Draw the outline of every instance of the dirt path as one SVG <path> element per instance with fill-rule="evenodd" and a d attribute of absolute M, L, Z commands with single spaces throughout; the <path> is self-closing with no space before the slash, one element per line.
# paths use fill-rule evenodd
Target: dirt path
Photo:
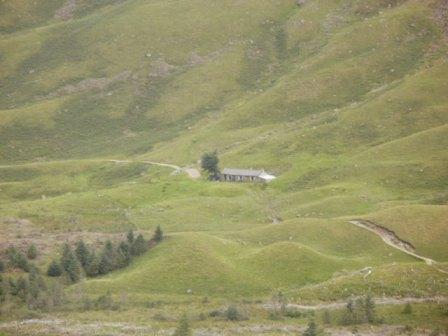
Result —
<path fill-rule="evenodd" d="M 448 297 L 439 297 L 417 298 L 412 297 L 402 298 L 385 297 L 383 298 L 375 298 L 374 300 L 376 305 L 400 305 L 408 303 L 421 303 L 430 302 L 443 303 L 448 302 Z M 347 303 L 345 302 L 332 302 L 330 303 L 324 303 L 312 305 L 307 305 L 295 304 L 291 303 L 287 305 L 287 308 L 291 308 L 301 310 L 305 310 L 309 311 L 325 309 L 340 309 L 345 307 Z M 267 310 L 274 309 L 274 305 L 271 303 L 267 303 L 262 306 Z"/>
<path fill-rule="evenodd" d="M 172 164 L 143 160 L 129 160 L 107 159 L 86 159 L 81 161 L 94 162 L 102 162 L 125 163 L 144 163 L 164 167 L 170 168 L 174 170 L 174 173 L 186 173 L 189 177 L 193 179 L 197 179 L 201 177 L 201 173 L 198 169 L 191 167 L 182 167 Z M 18 166 L 34 166 L 52 163 L 59 163 L 63 162 L 78 161 L 76 160 L 70 160 L 60 161 L 57 160 L 53 161 L 40 161 L 25 163 L 14 165 L 0 165 L 0 168 L 12 168 Z"/>
<path fill-rule="evenodd" d="M 112 159 L 108 160 L 102 160 L 107 162 L 122 163 L 145 163 L 147 164 L 159 166 L 166 167 L 173 169 L 175 173 L 185 172 L 190 178 L 195 179 L 199 178 L 201 175 L 198 169 L 189 167 L 181 167 L 176 165 L 151 161 L 139 160 L 119 160 Z"/>
<path fill-rule="evenodd" d="M 441 273 L 448 274 L 448 272 L 436 266 L 437 262 L 433 259 L 422 256 L 416 253 L 414 246 L 410 243 L 398 237 L 394 232 L 371 221 L 367 220 L 362 220 L 358 219 L 349 221 L 349 223 L 374 233 L 381 237 L 382 240 L 388 245 L 405 253 L 425 262 L 427 265 L 431 265 Z"/>

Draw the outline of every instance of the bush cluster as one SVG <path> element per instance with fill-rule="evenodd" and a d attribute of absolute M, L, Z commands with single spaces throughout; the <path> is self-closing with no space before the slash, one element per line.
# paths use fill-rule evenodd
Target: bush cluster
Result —
<path fill-rule="evenodd" d="M 63 304 L 64 298 L 62 287 L 58 284 L 51 283 L 47 284 L 44 278 L 35 266 L 31 265 L 28 273 L 26 276 L 22 275 L 18 277 L 4 277 L 0 276 L 0 303 L 8 307 L 7 302 L 12 302 L 17 304 L 21 304 L 25 303 L 29 309 L 39 309 L 48 311 Z"/>

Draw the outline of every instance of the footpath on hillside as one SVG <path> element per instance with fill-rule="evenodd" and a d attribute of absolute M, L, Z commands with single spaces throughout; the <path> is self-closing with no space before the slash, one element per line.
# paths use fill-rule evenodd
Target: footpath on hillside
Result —
<path fill-rule="evenodd" d="M 99 162 L 126 163 L 142 163 L 164 167 L 167 167 L 173 169 L 175 174 L 178 173 L 186 173 L 189 177 L 193 179 L 197 179 L 201 177 L 201 173 L 198 169 L 191 167 L 181 167 L 173 164 L 157 162 L 153 161 L 141 160 L 129 160 L 107 159 L 87 159 L 84 161 Z M 52 163 L 64 162 L 65 161 L 60 161 L 54 160 L 56 161 L 39 161 L 20 164 L 14 165 L 0 165 L 0 168 L 9 168 L 17 166 L 32 165 L 36 165 Z"/>
<path fill-rule="evenodd" d="M 448 274 L 448 272 L 438 267 L 436 261 L 430 258 L 420 255 L 415 252 L 415 247 L 411 243 L 404 240 L 397 236 L 397 234 L 391 230 L 375 223 L 373 221 L 361 219 L 357 219 L 349 221 L 349 223 L 374 233 L 381 237 L 382 240 L 388 245 L 405 253 L 425 262 L 427 265 L 431 265 L 441 273 Z"/>
<path fill-rule="evenodd" d="M 107 160 L 103 160 L 107 162 L 122 163 L 145 163 L 147 164 L 159 166 L 166 167 L 173 169 L 175 173 L 179 173 L 183 172 L 187 174 L 190 178 L 194 179 L 198 179 L 201 175 L 199 170 L 195 168 L 187 167 L 182 167 L 175 165 L 166 163 L 162 163 L 153 161 L 137 160 L 122 160 L 111 159 Z"/>

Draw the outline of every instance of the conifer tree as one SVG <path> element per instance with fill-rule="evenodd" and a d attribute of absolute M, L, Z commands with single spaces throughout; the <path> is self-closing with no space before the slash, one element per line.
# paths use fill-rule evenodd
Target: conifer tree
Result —
<path fill-rule="evenodd" d="M 129 245 L 125 242 L 124 241 L 119 244 L 119 245 L 117 249 L 117 267 L 122 268 L 128 266 L 131 262 L 132 257 L 131 254 Z"/>
<path fill-rule="evenodd" d="M 153 239 L 154 241 L 159 242 L 163 240 L 163 232 L 160 226 L 157 226 L 157 227 L 154 234 Z"/>
<path fill-rule="evenodd" d="M 91 277 L 95 277 L 99 275 L 99 267 L 100 261 L 98 257 L 95 252 L 96 251 L 92 251 L 89 256 L 89 261 L 87 266 L 85 270 L 87 276 Z"/>
<path fill-rule="evenodd" d="M 88 249 L 86 245 L 83 240 L 79 240 L 76 244 L 75 253 L 77 258 L 81 265 L 84 269 L 87 267 L 89 260 L 90 254 Z"/>
<path fill-rule="evenodd" d="M 9 260 L 9 264 L 13 267 L 19 268 L 26 272 L 29 272 L 30 268 L 30 266 L 28 260 L 22 253 L 18 251 L 15 247 L 11 246 L 7 251 L 7 255 Z"/>
<path fill-rule="evenodd" d="M 99 274 L 106 274 L 110 272 L 115 269 L 117 259 L 112 242 L 108 240 L 105 245 L 102 252 L 99 263 L 99 267 L 98 268 Z"/>
<path fill-rule="evenodd" d="M 80 270 L 79 263 L 77 259 L 70 246 L 66 243 L 65 242 L 63 249 L 63 251 L 60 264 L 62 268 L 67 275 L 68 278 L 70 282 L 74 283 L 80 280 Z"/>
<path fill-rule="evenodd" d="M 143 234 L 139 234 L 135 240 L 131 247 L 131 254 L 135 256 L 141 255 L 142 254 L 146 252 L 148 248 L 147 243 L 142 235 Z"/>
<path fill-rule="evenodd" d="M 47 269 L 47 275 L 51 277 L 58 277 L 62 275 L 62 269 L 59 263 L 53 260 L 49 265 Z"/>

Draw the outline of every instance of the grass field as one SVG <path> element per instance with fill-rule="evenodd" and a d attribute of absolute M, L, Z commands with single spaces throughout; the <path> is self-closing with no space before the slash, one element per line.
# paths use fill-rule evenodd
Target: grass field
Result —
<path fill-rule="evenodd" d="M 0 4 L 0 231 L 31 242 L 34 235 L 83 234 L 107 237 L 133 228 L 149 234 L 159 224 L 168 238 L 128 267 L 96 279 L 84 280 L 73 288 L 92 296 L 109 291 L 116 297 L 126 292 L 133 302 L 145 302 L 159 296 L 170 302 L 211 297 L 211 305 L 236 300 L 266 300 L 279 289 L 298 302 L 334 301 L 369 292 L 376 296 L 447 296 L 447 274 L 385 244 L 377 235 L 347 223 L 354 218 L 369 219 L 393 231 L 401 238 L 413 244 L 419 254 L 433 259 L 445 270 L 448 260 L 448 83 L 447 10 L 443 0 L 313 0 L 299 6 L 292 0 L 79 1 L 64 20 L 56 13 L 65 3 L 59 0 L 30 3 L 12 0 Z M 196 167 L 202 154 L 216 149 L 222 167 L 263 168 L 279 177 L 267 185 L 210 182 L 204 176 L 195 180 L 172 169 L 141 162 L 147 160 Z M 30 221 L 24 230 L 11 227 L 11 219 Z M 423 322 L 426 310 L 437 309 L 422 305 L 417 312 Z M 53 256 L 60 246 L 44 247 Z M 412 323 L 403 316 L 392 323 Z M 114 159 L 134 161 L 127 164 L 107 161 Z M 367 276 L 361 270 L 371 267 L 372 273 Z M 49 258 L 39 260 L 44 268 Z"/>

